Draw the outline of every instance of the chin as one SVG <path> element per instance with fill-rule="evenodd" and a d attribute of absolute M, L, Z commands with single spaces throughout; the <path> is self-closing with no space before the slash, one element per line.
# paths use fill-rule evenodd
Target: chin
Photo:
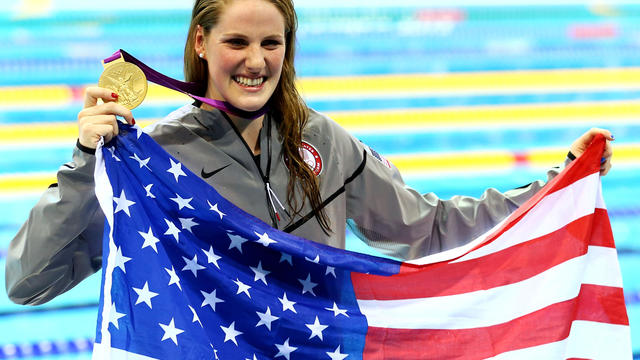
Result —
<path fill-rule="evenodd" d="M 236 101 L 230 102 L 233 106 L 241 110 L 249 112 L 257 111 L 263 108 L 267 102 L 267 100 L 263 100 L 265 101 Z"/>

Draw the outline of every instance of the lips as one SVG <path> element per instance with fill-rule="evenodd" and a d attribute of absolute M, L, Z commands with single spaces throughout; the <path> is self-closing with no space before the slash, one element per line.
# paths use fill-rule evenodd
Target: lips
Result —
<path fill-rule="evenodd" d="M 242 76 L 233 76 L 233 80 L 240 85 L 244 87 L 259 87 L 263 84 L 267 77 L 250 78 Z"/>

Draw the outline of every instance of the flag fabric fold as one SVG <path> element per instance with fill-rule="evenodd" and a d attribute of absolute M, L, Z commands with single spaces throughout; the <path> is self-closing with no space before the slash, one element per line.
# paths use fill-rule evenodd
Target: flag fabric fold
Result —
<path fill-rule="evenodd" d="M 588 150 L 530 200 L 492 230 L 462 248 L 404 263 L 325 246 L 275 229 L 233 205 L 164 150 L 137 126 L 120 125 L 120 135 L 97 150 L 96 194 L 106 217 L 103 252 L 103 278 L 93 359 L 486 359 L 560 359 L 571 358 L 618 359 L 631 358 L 630 335 L 616 250 L 600 188 L 599 163 L 605 140 L 597 137 Z"/>

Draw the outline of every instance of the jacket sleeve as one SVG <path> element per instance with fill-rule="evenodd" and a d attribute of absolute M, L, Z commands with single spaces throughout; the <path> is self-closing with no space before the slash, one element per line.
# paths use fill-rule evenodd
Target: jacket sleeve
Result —
<path fill-rule="evenodd" d="M 465 244 L 492 228 L 542 188 L 544 181 L 536 181 L 522 187 L 504 192 L 491 188 L 485 191 L 481 197 L 457 196 L 447 200 L 441 199 L 434 193 L 421 194 L 407 186 L 403 181 L 397 169 L 385 159 L 361 143 L 353 143 L 350 151 L 354 158 L 351 167 L 364 160 L 365 165 L 361 173 L 346 187 L 347 195 L 347 222 L 350 230 L 367 244 L 378 249 L 384 254 L 403 260 L 414 259 L 451 249 Z M 547 175 L 549 179 L 559 173 L 560 167 L 550 169 Z"/>
<path fill-rule="evenodd" d="M 49 187 L 32 210 L 28 218 L 10 244 L 6 261 L 6 289 L 9 297 L 14 303 L 35 305 L 44 303 L 73 287 L 85 278 L 99 270 L 101 265 L 104 218 L 95 195 L 93 175 L 95 164 L 95 156 L 83 152 L 76 148 L 73 154 L 73 161 L 62 166 L 57 173 L 57 183 Z"/>

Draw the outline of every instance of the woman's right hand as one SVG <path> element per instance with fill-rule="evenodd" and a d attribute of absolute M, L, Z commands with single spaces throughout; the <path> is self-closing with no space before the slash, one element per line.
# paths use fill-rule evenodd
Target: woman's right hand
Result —
<path fill-rule="evenodd" d="M 78 114 L 79 143 L 84 146 L 91 149 L 95 149 L 101 137 L 104 137 L 105 142 L 109 142 L 112 138 L 118 134 L 117 116 L 123 117 L 129 124 L 134 125 L 135 121 L 130 110 L 122 105 L 116 103 L 118 95 L 108 89 L 97 87 L 88 87 L 85 92 L 84 107 Z M 102 99 L 103 103 L 98 105 L 98 99 Z"/>

